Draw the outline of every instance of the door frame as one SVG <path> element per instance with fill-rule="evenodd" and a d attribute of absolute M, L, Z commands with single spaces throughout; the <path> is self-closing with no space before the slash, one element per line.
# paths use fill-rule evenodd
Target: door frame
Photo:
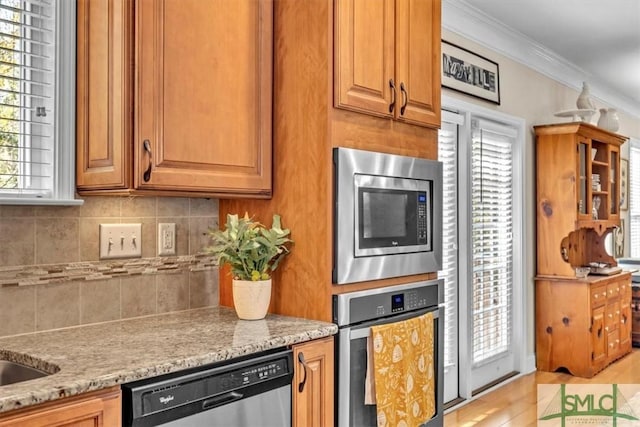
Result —
<path fill-rule="evenodd" d="M 458 295 L 459 325 L 459 383 L 458 388 L 460 397 L 468 401 L 473 397 L 471 376 L 472 360 L 472 342 L 466 337 L 471 337 L 473 329 L 472 308 L 472 255 L 467 243 L 471 237 L 471 204 L 469 200 L 471 185 L 470 163 L 471 137 L 471 116 L 500 122 L 513 127 L 517 130 L 516 142 L 513 147 L 514 169 L 523 172 L 513 177 L 513 201 L 514 205 L 513 230 L 513 276 L 514 280 L 513 295 L 513 342 L 515 369 L 522 374 L 531 370 L 527 363 L 527 339 L 532 328 L 530 324 L 533 318 L 529 315 L 527 287 L 531 284 L 526 275 L 526 261 L 527 257 L 526 236 L 529 215 L 526 208 L 525 185 L 527 171 L 524 159 L 526 139 L 526 123 L 524 119 L 503 113 L 442 94 L 442 108 L 453 111 L 465 116 L 464 124 L 459 126 L 458 156 L 459 189 L 458 193 L 459 249 L 459 282 L 468 286 L 460 286 Z"/>

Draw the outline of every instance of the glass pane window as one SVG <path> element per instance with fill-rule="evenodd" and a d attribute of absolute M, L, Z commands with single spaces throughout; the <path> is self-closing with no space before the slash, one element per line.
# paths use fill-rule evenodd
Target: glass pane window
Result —
<path fill-rule="evenodd" d="M 513 136 L 503 134 L 478 121 L 474 121 L 472 140 L 472 158 L 471 165 L 472 181 L 471 202 L 472 206 L 473 318 L 473 366 L 480 366 L 511 350 L 512 314 L 513 194 L 513 160 L 512 145 L 515 140 Z"/>
<path fill-rule="evenodd" d="M 630 256 L 633 258 L 640 258 L 640 141 L 634 140 L 630 148 L 629 169 L 629 178 L 628 182 L 629 188 L 629 200 L 630 244 Z"/>

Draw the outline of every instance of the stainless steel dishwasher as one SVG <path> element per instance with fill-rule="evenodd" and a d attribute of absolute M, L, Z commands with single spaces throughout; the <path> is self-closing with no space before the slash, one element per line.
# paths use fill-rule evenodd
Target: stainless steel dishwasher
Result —
<path fill-rule="evenodd" d="M 264 353 L 241 360 L 237 359 L 228 362 L 200 367 L 122 385 L 123 395 L 123 426 L 164 426 L 171 427 L 184 426 L 194 427 L 215 426 L 234 427 L 255 426 L 274 427 L 291 426 L 291 384 L 293 375 L 292 354 L 291 349 L 269 353 Z"/>

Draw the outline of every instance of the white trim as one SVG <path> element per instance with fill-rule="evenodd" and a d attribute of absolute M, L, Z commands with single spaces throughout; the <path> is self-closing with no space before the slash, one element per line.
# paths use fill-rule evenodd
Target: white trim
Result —
<path fill-rule="evenodd" d="M 76 166 L 75 162 L 76 128 L 75 112 L 76 100 L 76 24 L 76 1 L 70 1 L 58 0 L 56 10 L 56 81 L 55 136 L 54 144 L 56 152 L 54 163 L 55 178 L 54 187 L 55 191 L 53 204 L 83 204 L 83 199 L 74 199 L 75 191 L 75 176 Z"/>
<path fill-rule="evenodd" d="M 530 68 L 577 91 L 581 90 L 583 81 L 588 81 L 591 93 L 593 97 L 635 116 L 640 116 L 640 105 L 625 94 L 618 91 L 576 65 L 562 57 L 546 47 L 539 44 L 521 33 L 516 31 L 475 8 L 465 0 L 442 0 L 442 27 L 509 58 Z"/>
<path fill-rule="evenodd" d="M 523 374 L 527 374 L 536 371 L 536 353 L 532 353 L 526 356 L 526 358 L 524 368 L 522 372 Z"/>

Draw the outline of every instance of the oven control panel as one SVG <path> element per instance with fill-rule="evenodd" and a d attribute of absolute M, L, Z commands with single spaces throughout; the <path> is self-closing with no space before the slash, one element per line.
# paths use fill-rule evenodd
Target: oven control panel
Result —
<path fill-rule="evenodd" d="M 442 295 L 442 280 L 426 281 L 423 286 L 412 287 L 404 285 L 348 293 L 334 296 L 334 322 L 340 326 L 375 319 L 389 315 L 437 306 L 443 302 Z"/>

